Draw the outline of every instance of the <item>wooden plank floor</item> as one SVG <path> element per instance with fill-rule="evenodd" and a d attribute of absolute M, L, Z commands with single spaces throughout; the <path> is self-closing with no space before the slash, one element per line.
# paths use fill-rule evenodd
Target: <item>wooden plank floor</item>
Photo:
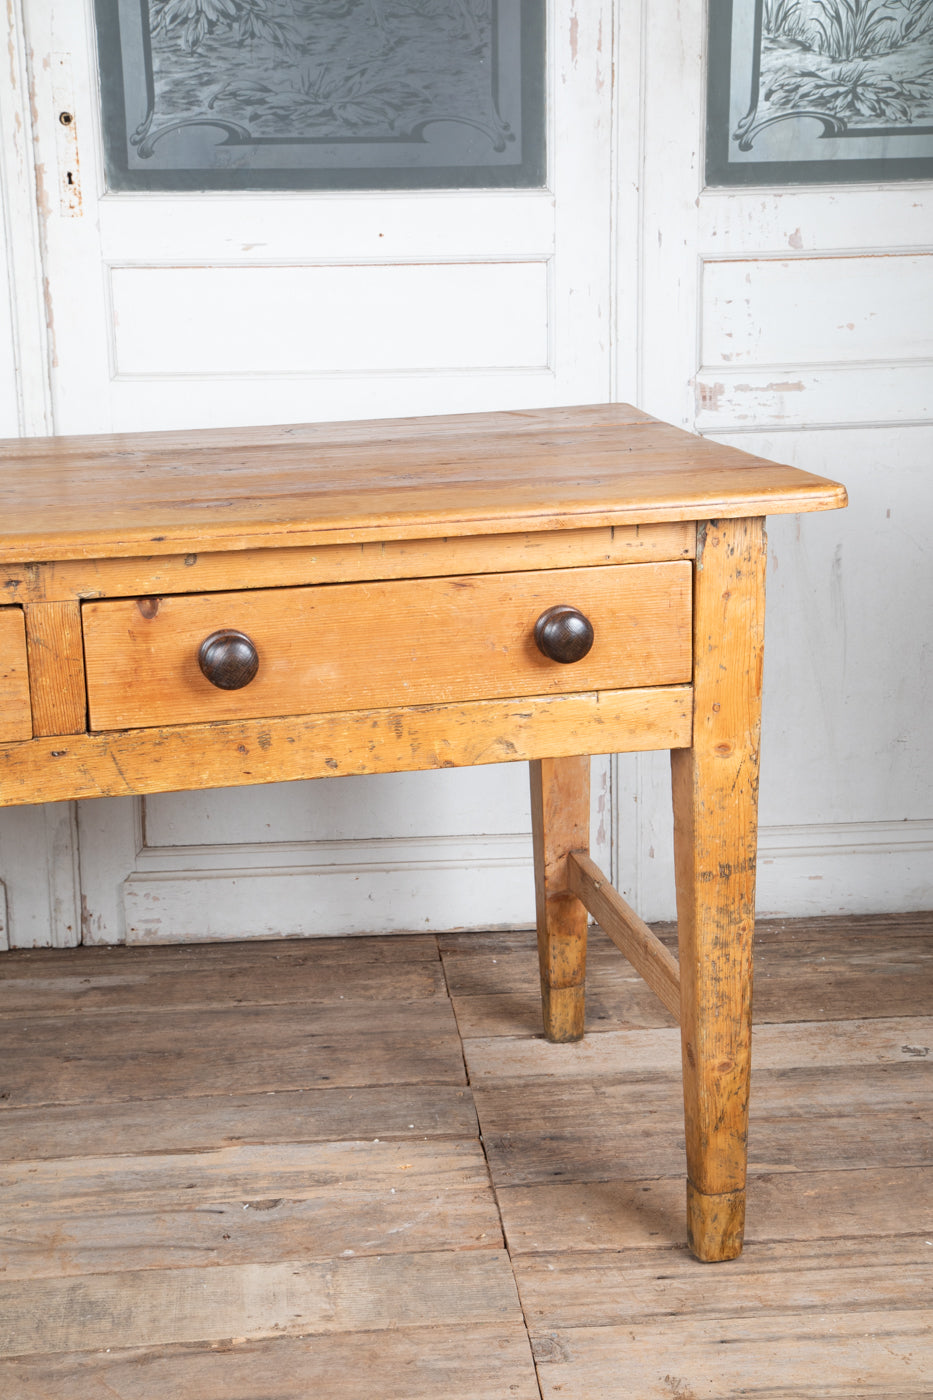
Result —
<path fill-rule="evenodd" d="M 550 1046 L 539 1038 L 534 937 L 526 932 L 13 953 L 0 959 L 0 1394 L 7 1400 L 680 1400 L 741 1396 L 772 1400 L 904 1400 L 933 1396 L 933 915 L 765 923 L 759 928 L 748 1242 L 742 1259 L 719 1267 L 696 1264 L 683 1247 L 683 1152 L 677 1034 L 665 1012 L 598 930 L 591 941 L 588 1040 L 577 1046 Z"/>

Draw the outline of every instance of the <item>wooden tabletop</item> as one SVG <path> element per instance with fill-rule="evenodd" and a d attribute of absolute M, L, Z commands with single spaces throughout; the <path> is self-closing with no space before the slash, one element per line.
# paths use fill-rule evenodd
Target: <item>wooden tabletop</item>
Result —
<path fill-rule="evenodd" d="M 0 441 L 0 561 L 13 562 L 519 532 L 824 510 L 846 505 L 845 489 L 834 482 L 687 434 L 624 404 L 378 421 L 156 433 L 19 439 Z"/>

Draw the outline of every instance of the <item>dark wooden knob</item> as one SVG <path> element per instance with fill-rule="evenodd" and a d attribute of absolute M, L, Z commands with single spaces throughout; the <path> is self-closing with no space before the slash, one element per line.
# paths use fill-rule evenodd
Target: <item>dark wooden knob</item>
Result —
<path fill-rule="evenodd" d="M 588 654 L 594 642 L 594 630 L 592 624 L 580 610 L 568 604 L 558 604 L 547 609 L 537 620 L 534 630 L 534 637 L 537 647 L 543 655 L 556 662 L 569 664 L 580 660 Z"/>
<path fill-rule="evenodd" d="M 246 687 L 255 677 L 259 668 L 259 657 L 256 647 L 246 634 L 232 629 L 224 629 L 211 634 L 201 644 L 198 654 L 199 666 L 205 677 L 215 686 L 223 690 L 236 690 Z"/>

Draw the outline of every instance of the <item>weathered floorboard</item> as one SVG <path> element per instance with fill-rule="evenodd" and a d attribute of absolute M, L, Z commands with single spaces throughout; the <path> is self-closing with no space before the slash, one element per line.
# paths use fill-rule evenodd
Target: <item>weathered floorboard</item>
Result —
<path fill-rule="evenodd" d="M 904 915 L 891 920 L 879 915 L 879 926 L 863 918 L 758 922 L 755 939 L 755 1023 L 868 1019 L 926 1015 L 933 1004 L 933 919 L 928 915 Z M 439 940 L 448 984 L 455 999 L 461 1033 L 468 1037 L 536 1032 L 536 1012 L 534 935 L 520 930 L 511 934 L 445 935 Z M 628 1026 L 656 1027 L 675 1024 L 644 983 L 598 928 L 591 928 L 588 940 L 587 1031 Z M 671 949 L 676 947 L 676 936 L 668 925 L 655 930 Z"/>
<path fill-rule="evenodd" d="M 493 1179 L 499 1185 L 515 1185 L 564 1178 L 580 1181 L 621 1176 L 628 1178 L 671 1175 L 682 1162 L 683 1128 L 679 1081 L 674 1075 L 616 1079 L 608 1074 L 605 1080 L 504 1079 L 491 1088 L 476 1086 L 474 1093 Z M 933 1079 L 928 1062 L 915 1060 L 899 1065 L 762 1070 L 754 1077 L 755 1115 L 749 1132 L 749 1164 L 752 1169 L 817 1170 L 831 1160 L 839 1170 L 854 1166 L 933 1165 Z"/>
<path fill-rule="evenodd" d="M 349 1084 L 433 1081 L 450 1084 L 464 1083 L 463 1063 L 454 1021 L 448 1002 L 435 1000 L 406 1003 L 335 1003 L 311 1011 L 288 1006 L 234 1007 L 204 1011 L 165 1012 L 160 1018 L 103 1013 L 91 1017 L 11 1018 L 0 1025 L 0 1082 L 8 1106 L 46 1103 L 124 1101 L 138 1098 L 232 1092 L 262 1092 Z M 25 1041 L 31 1046 L 28 1058 L 16 1053 Z M 369 1059 L 361 1055 L 361 1042 L 368 1042 Z"/>
<path fill-rule="evenodd" d="M 494 1197 L 487 1184 L 473 1190 L 384 1188 L 377 1190 L 331 1188 L 302 1196 L 268 1177 L 254 1186 L 258 1192 L 285 1191 L 283 1196 L 260 1195 L 238 1200 L 221 1199 L 189 1182 L 174 1198 L 165 1194 L 148 1206 L 138 1203 L 124 1208 L 119 1197 L 108 1196 L 112 1213 L 52 1210 L 3 1212 L 8 1241 L 4 1249 L 5 1280 L 116 1274 L 127 1268 L 154 1270 L 262 1263 L 284 1257 L 298 1262 L 415 1252 L 482 1250 L 503 1246 L 502 1233 Z"/>
<path fill-rule="evenodd" d="M 471 1082 L 489 1079 L 549 1076 L 572 1078 L 646 1072 L 677 1073 L 678 1037 L 669 1029 L 640 1030 L 607 1031 L 591 1037 L 565 1051 L 539 1040 L 496 1037 L 465 1041 Z M 784 1069 L 815 1064 L 824 1066 L 887 1063 L 893 1064 L 928 1058 L 933 1037 L 933 1017 L 903 1018 L 799 1024 L 792 1022 L 759 1026 L 755 1033 L 756 1068 Z"/>
<path fill-rule="evenodd" d="M 749 1178 L 748 1241 L 820 1240 L 862 1236 L 876 1238 L 921 1232 L 928 1240 L 933 1223 L 933 1168 L 926 1166 L 792 1172 L 752 1172 Z M 683 1183 L 681 1175 L 647 1180 L 619 1179 L 587 1182 L 565 1181 L 497 1189 L 497 1195 L 510 1254 L 592 1250 L 617 1250 L 636 1245 L 683 1245 L 682 1201 Z"/>
<path fill-rule="evenodd" d="M 151 1400 L 229 1400 L 233 1397 L 268 1400 L 307 1400 L 311 1397 L 339 1400 L 460 1400 L 540 1400 L 526 1328 L 518 1321 L 506 1324 L 472 1323 L 465 1343 L 462 1329 L 424 1326 L 388 1330 L 254 1340 L 236 1336 L 208 1342 L 0 1360 L 0 1393 L 20 1400 Z"/>
<path fill-rule="evenodd" d="M 883 1400 L 927 1400 L 933 1369 L 933 1310 L 889 1312 L 881 1311 L 847 1314 L 828 1309 L 768 1316 L 766 1326 L 748 1331 L 735 1319 L 696 1320 L 676 1317 L 663 1324 L 561 1330 L 534 1341 L 543 1400 L 644 1400 L 731 1400 L 738 1395 L 758 1400 Z"/>
<path fill-rule="evenodd" d="M 928 984 L 933 916 L 764 923 L 758 931 L 758 997 L 772 995 L 773 1025 L 759 1016 L 754 1056 L 746 1253 L 712 1270 L 690 1258 L 683 1241 L 683 1129 L 677 1032 L 637 1000 L 624 958 L 591 933 L 588 1040 L 560 1047 L 541 1040 L 533 932 L 14 954 L 0 963 L 0 1093 L 0 1303 L 10 1356 L 0 1357 L 0 1394 L 19 1400 L 303 1400 L 503 1400 L 640 1400 L 749 1395 L 764 1400 L 924 1400 L 933 1390 L 929 1302 L 933 1261 L 933 1155 L 928 1083 L 933 1052 Z M 439 976 L 439 944 L 460 1034 Z"/>
<path fill-rule="evenodd" d="M 158 1209 L 185 1198 L 181 1193 L 194 1192 L 193 1200 L 251 1203 L 264 1198 L 272 1186 L 289 1199 L 310 1199 L 335 1189 L 390 1192 L 396 1189 L 470 1189 L 487 1184 L 486 1162 L 479 1144 L 472 1141 L 428 1141 L 358 1142 L 338 1142 L 226 1148 L 204 1153 L 153 1154 L 13 1163 L 0 1169 L 0 1197 L 6 1210 L 30 1209 L 107 1214 L 118 1204 L 121 1210 Z"/>
<path fill-rule="evenodd" d="M 500 1247 L 503 1239 L 479 1142 L 443 1141 L 347 1142 L 227 1149 L 212 1152 L 16 1163 L 0 1171 L 5 1279 L 93 1274 L 131 1269 L 254 1263 L 282 1257 L 300 1261 L 371 1254 Z"/>
<path fill-rule="evenodd" d="M 20 1283 L 0 1283 L 0 1356 L 200 1341 L 204 1338 L 298 1336 L 356 1331 L 381 1331 L 408 1325 L 458 1326 L 519 1321 L 520 1313 L 514 1279 L 504 1250 L 439 1252 L 305 1263 L 290 1260 L 244 1266 L 131 1271 L 64 1279 L 35 1279 L 27 1295 Z"/>
<path fill-rule="evenodd" d="M 300 948 L 275 958 L 170 959 L 139 961 L 124 947 L 97 949 L 97 959 L 80 956 L 91 949 L 14 952 L 4 962 L 5 975 L 0 990 L 0 1019 L 13 1015 L 78 1015 L 110 1011 L 161 1014 L 169 1010 L 206 1009 L 228 1006 L 336 1003 L 342 1000 L 412 1001 L 446 996 L 440 961 L 424 958 L 414 940 L 400 937 L 397 957 L 388 966 L 384 958 L 374 959 L 368 947 L 361 947 L 359 957 L 336 957 L 327 947 L 318 954 L 304 939 Z"/>
<path fill-rule="evenodd" d="M 468 1087 L 433 1083 L 397 1083 L 375 1086 L 361 1085 L 333 1088 L 186 1097 L 168 1096 L 130 1102 L 49 1105 L 6 1110 L 0 1120 L 0 1161 L 97 1156 L 106 1141 L 114 1153 L 201 1151 L 235 1144 L 436 1137 L 472 1138 L 477 1135 L 476 1114 Z"/>
<path fill-rule="evenodd" d="M 521 1259 L 514 1265 L 527 1322 L 536 1333 L 542 1329 L 653 1324 L 670 1318 L 766 1320 L 770 1315 L 817 1310 L 845 1313 L 912 1310 L 925 1304 L 930 1280 L 930 1247 L 923 1234 L 889 1238 L 783 1241 L 779 1244 L 750 1241 L 737 1267 L 722 1271 L 713 1288 L 707 1271 L 695 1269 L 684 1247 L 651 1247 L 537 1255 Z"/>

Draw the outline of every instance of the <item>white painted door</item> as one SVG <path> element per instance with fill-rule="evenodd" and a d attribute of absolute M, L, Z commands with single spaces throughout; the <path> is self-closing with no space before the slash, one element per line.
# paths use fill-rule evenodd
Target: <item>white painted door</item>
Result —
<path fill-rule="evenodd" d="M 552 0 L 547 18 L 547 187 L 542 189 L 325 193 L 113 193 L 105 191 L 91 0 L 17 0 L 10 6 L 20 78 L 4 94 L 7 121 L 34 124 L 40 243 L 47 308 L 47 411 L 33 388 L 20 417 L 25 431 L 94 432 L 391 416 L 599 401 L 610 397 L 612 0 Z M 13 943 L 69 943 L 79 938 L 78 902 L 85 941 L 181 939 L 506 924 L 533 920 L 527 775 L 523 766 L 84 803 L 5 815 L 0 830 Z M 594 789 L 602 859 L 608 859 L 608 764 L 600 764 Z M 43 341 L 26 286 L 19 312 L 34 365 Z M 31 236 L 21 212 L 16 228 L 19 265 L 28 261 Z"/>
<path fill-rule="evenodd" d="M 933 764 L 929 711 L 933 674 L 930 632 L 933 426 L 933 199 L 929 182 L 711 189 L 704 184 L 706 6 L 664 0 L 623 6 L 620 37 L 622 162 L 621 265 L 640 269 L 637 278 L 621 278 L 619 395 L 668 420 L 733 445 L 837 479 L 849 486 L 850 506 L 844 513 L 772 520 L 760 807 L 759 909 L 788 915 L 928 908 L 933 887 L 933 824 L 929 777 Z M 664 756 L 650 754 L 622 762 L 620 780 L 622 877 L 645 918 L 673 914 L 668 770 Z M 882 24 L 900 23 L 900 10 L 878 6 Z M 732 14 L 748 19 L 753 6 L 736 3 Z"/>

